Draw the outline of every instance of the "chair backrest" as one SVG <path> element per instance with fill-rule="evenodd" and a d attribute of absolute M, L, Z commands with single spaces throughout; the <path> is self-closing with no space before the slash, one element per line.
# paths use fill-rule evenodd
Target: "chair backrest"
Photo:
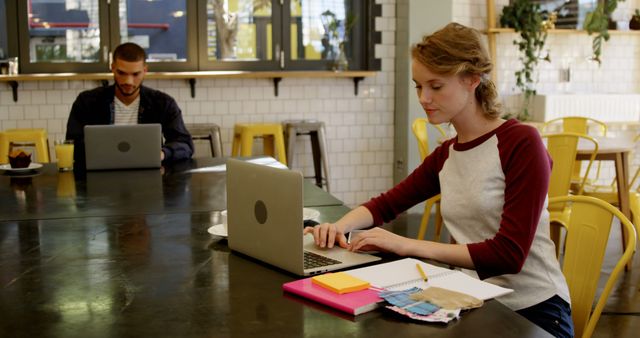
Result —
<path fill-rule="evenodd" d="M 607 136 L 607 125 L 603 122 L 593 118 L 578 116 L 566 116 L 568 117 L 563 117 L 552 119 L 544 123 L 542 127 L 542 133 L 550 133 L 552 128 L 557 127 L 561 127 L 554 132 L 570 132 L 593 136 Z M 573 176 L 573 181 L 578 181 L 582 179 L 581 172 L 581 163 L 578 161 L 574 167 Z M 595 170 L 595 175 L 593 175 L 593 179 L 595 180 L 599 179 L 601 171 L 601 162 L 598 160 Z"/>
<path fill-rule="evenodd" d="M 427 118 L 416 118 L 412 124 L 412 130 L 415 137 L 418 143 L 418 147 L 420 152 L 421 160 L 424 160 L 428 155 L 430 153 L 429 148 L 428 127 L 429 123 Z M 443 138 L 446 137 L 446 132 L 438 125 L 431 125 L 437 129 Z"/>
<path fill-rule="evenodd" d="M 603 122 L 589 117 L 569 116 L 567 117 L 563 117 L 550 120 L 544 123 L 542 127 L 542 132 L 545 133 L 551 132 L 551 128 L 556 125 L 561 123 L 561 129 L 552 132 L 572 132 L 586 135 L 599 136 L 607 136 L 607 125 Z"/>
<path fill-rule="evenodd" d="M 640 166 L 638 166 L 635 171 L 634 175 L 631 180 L 629 186 L 632 190 L 636 185 L 637 178 L 640 177 Z M 639 134 L 634 137 L 633 141 L 636 146 L 636 150 L 637 149 L 640 141 L 640 134 Z M 636 191 L 640 193 L 640 186 L 637 186 Z M 612 184 L 613 186 L 615 183 L 615 178 Z M 630 157 L 633 158 L 633 156 Z"/>
<path fill-rule="evenodd" d="M 12 149 L 16 144 L 23 144 L 27 149 L 35 151 L 35 153 L 31 160 L 42 163 L 46 163 L 50 162 L 50 158 L 47 133 L 46 129 L 40 128 L 25 129 L 8 129 L 0 133 L 0 163 L 8 163 L 8 155 Z"/>
<path fill-rule="evenodd" d="M 547 149 L 552 159 L 553 163 L 549 187 L 549 197 L 563 196 L 569 194 L 578 146 L 579 141 L 588 142 L 592 144 L 594 150 L 591 155 L 587 165 L 586 172 L 579 185 L 578 195 L 582 193 L 589 172 L 598 150 L 598 144 L 596 140 L 588 136 L 576 133 L 561 133 L 555 134 L 542 135 L 543 139 L 546 139 Z"/>
<path fill-rule="evenodd" d="M 574 325 L 575 337 L 590 337 L 595 327 L 614 284 L 627 263 L 633 256 L 636 246 L 636 238 L 635 229 L 632 224 L 619 210 L 603 200 L 587 196 L 562 196 L 549 199 L 549 205 L 570 203 L 572 212 L 569 221 L 566 225 L 566 234 L 564 256 L 562 260 L 562 270 L 567 281 L 570 293 L 572 306 L 572 317 Z M 614 215 L 629 234 L 621 257 L 614 266 L 594 307 L 599 280 L 612 222 Z"/>
<path fill-rule="evenodd" d="M 187 129 L 191 135 L 194 145 L 194 157 L 221 157 L 223 156 L 221 135 L 219 126 L 215 124 L 203 123 L 197 123 L 193 124 L 186 124 Z"/>

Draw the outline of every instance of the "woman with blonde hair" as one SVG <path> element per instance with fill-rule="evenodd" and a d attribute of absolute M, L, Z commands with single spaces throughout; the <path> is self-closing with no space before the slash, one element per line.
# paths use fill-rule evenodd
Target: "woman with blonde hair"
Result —
<path fill-rule="evenodd" d="M 412 48 L 412 75 L 419 101 L 432 124 L 450 123 L 458 134 L 437 148 L 405 179 L 390 190 L 354 209 L 336 222 L 305 229 L 305 233 L 313 233 L 317 246 L 333 247 L 334 243 L 351 250 L 379 250 L 429 259 L 470 270 L 486 281 L 513 289 L 513 293 L 497 298 L 504 304 L 556 336 L 573 337 L 569 291 L 555 254 L 554 244 L 549 237 L 549 215 L 547 209 L 547 199 L 551 160 L 536 130 L 517 121 L 502 119 L 496 89 L 489 76 L 493 66 L 476 30 L 452 22 L 435 33 L 426 36 Z M 348 245 L 345 234 L 355 229 L 361 229 L 391 221 L 401 212 L 439 193 L 441 197 L 441 211 L 444 223 L 457 244 L 450 244 L 406 238 L 377 227 L 357 234 Z"/>

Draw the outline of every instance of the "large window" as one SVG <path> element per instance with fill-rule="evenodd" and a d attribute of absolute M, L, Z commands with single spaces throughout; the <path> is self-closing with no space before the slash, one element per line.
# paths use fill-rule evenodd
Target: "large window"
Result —
<path fill-rule="evenodd" d="M 8 49 L 7 26 L 7 20 L 6 16 L 0 15 L 0 63 L 4 62 L 4 61 L 8 56 Z M 0 0 L 0 13 L 7 13 L 5 2 L 5 0 Z"/>
<path fill-rule="evenodd" d="M 119 20 L 120 42 L 133 42 L 143 47 L 147 52 L 149 62 L 170 61 L 184 62 L 188 59 L 187 46 L 187 11 L 186 0 L 175 0 L 162 2 L 143 0 L 119 0 Z"/>
<path fill-rule="evenodd" d="M 100 58 L 100 37 L 99 6 L 98 0 L 92 0 L 68 2 L 52 0 L 30 0 L 26 2 L 27 8 L 27 24 L 29 44 L 28 48 L 29 54 L 28 59 L 30 63 L 92 62 L 98 62 Z"/>
<path fill-rule="evenodd" d="M 289 31 L 284 46 L 286 53 L 285 66 L 290 69 L 307 69 L 316 68 L 337 70 L 358 69 L 369 69 L 367 60 L 372 54 L 373 46 L 365 47 L 365 42 L 370 40 L 373 30 L 372 6 L 367 1 L 345 0 L 291 0 L 284 21 L 288 23 Z"/>
<path fill-rule="evenodd" d="M 19 55 L 22 73 L 74 71 L 79 72 L 107 72 L 110 54 L 117 45 L 124 42 L 135 42 L 147 50 L 150 71 L 227 70 L 334 69 L 337 59 L 347 60 L 350 69 L 369 69 L 373 47 L 370 33 L 373 29 L 372 11 L 374 0 L 0 0 L 0 7 L 7 3 L 7 12 L 17 13 L 17 23 L 13 23 L 8 13 L 0 22 L 0 48 L 5 51 L 15 49 L 15 55 Z M 15 47 L 1 37 L 8 32 L 17 35 Z"/>

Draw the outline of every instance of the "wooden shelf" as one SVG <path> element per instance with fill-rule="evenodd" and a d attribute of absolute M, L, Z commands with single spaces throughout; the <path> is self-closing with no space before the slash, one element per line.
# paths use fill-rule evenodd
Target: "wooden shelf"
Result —
<path fill-rule="evenodd" d="M 195 89 L 196 79 L 223 78 L 243 78 L 272 79 L 274 84 L 274 95 L 278 97 L 278 85 L 282 78 L 351 78 L 354 83 L 354 95 L 358 96 L 358 83 L 366 77 L 371 77 L 375 75 L 377 71 L 267 71 L 261 72 L 239 71 L 192 71 L 188 72 L 148 72 L 145 79 L 182 79 L 187 80 L 191 88 L 191 96 L 195 98 Z M 19 81 L 53 81 L 76 80 L 87 80 L 100 81 L 104 86 L 108 86 L 108 81 L 113 80 L 113 73 L 44 73 L 36 74 L 0 75 L 0 82 L 7 82 L 12 88 L 14 101 L 17 101 L 17 90 Z"/>
<path fill-rule="evenodd" d="M 568 29 L 552 29 L 547 31 L 550 34 L 588 34 L 586 30 Z M 608 32 L 612 35 L 640 35 L 640 31 L 636 30 L 609 30 Z M 495 34 L 506 33 L 516 33 L 512 28 L 492 28 L 486 30 L 485 33 Z"/>
<path fill-rule="evenodd" d="M 260 72 L 238 71 L 193 71 L 189 72 L 148 72 L 145 79 L 181 79 L 222 78 L 302 78 L 306 77 L 313 78 L 341 78 L 370 77 L 375 75 L 376 71 L 268 71 Z M 42 73 L 36 74 L 0 75 L 0 82 L 17 81 L 46 81 L 69 80 L 113 80 L 112 73 Z"/>

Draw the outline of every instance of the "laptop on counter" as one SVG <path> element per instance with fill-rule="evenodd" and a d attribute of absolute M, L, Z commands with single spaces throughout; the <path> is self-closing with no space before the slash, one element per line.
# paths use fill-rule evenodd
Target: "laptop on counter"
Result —
<path fill-rule="evenodd" d="M 303 236 L 303 177 L 300 172 L 266 166 L 228 158 L 227 165 L 227 200 L 228 244 L 231 249 L 301 276 L 322 273 L 376 261 L 381 259 L 372 255 L 352 252 L 337 246 L 330 249 L 316 247 L 311 234 Z"/>
<path fill-rule="evenodd" d="M 161 164 L 160 156 L 162 141 L 161 124 L 137 124 L 135 125 L 89 125 L 84 127 L 86 166 L 87 170 L 130 169 L 153 168 L 159 168 Z"/>

